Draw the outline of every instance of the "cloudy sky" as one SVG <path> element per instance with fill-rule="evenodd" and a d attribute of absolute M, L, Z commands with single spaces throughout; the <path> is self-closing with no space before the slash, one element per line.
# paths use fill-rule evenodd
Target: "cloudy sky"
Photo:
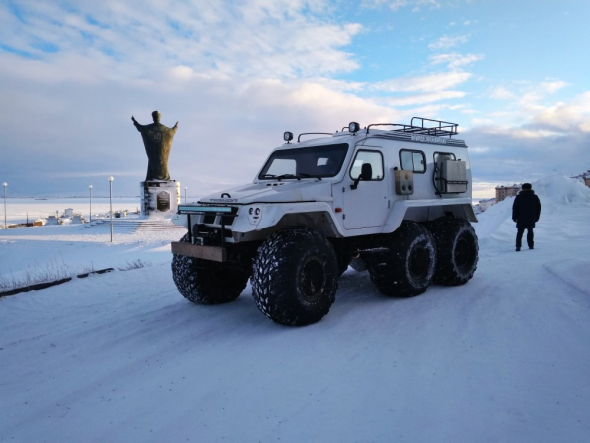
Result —
<path fill-rule="evenodd" d="M 108 195 L 108 176 L 114 175 L 114 195 L 137 195 L 148 165 L 140 135 L 132 125 L 131 114 L 142 124 L 151 123 L 151 111 L 160 110 L 163 125 L 179 124 L 169 161 L 170 176 L 188 187 L 188 195 L 198 196 L 251 181 L 271 149 L 281 144 L 283 132 L 333 132 L 356 120 L 364 126 L 370 123 L 408 123 L 413 115 L 456 122 L 469 147 L 475 185 L 475 197 L 493 196 L 493 185 L 535 180 L 555 172 L 574 175 L 590 169 L 590 90 L 588 30 L 589 0 L 309 0 L 85 1 L 0 1 L 0 181 L 7 181 L 11 196 L 87 195 L 89 183 L 94 186 L 94 195 Z"/>

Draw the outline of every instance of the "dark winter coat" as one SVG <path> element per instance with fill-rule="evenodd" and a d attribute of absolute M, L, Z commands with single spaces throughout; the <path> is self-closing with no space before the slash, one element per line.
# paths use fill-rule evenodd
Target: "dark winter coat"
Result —
<path fill-rule="evenodd" d="M 519 192 L 514 201 L 512 211 L 512 220 L 517 223 L 517 228 L 534 228 L 536 223 L 540 219 L 541 209 L 541 205 L 539 197 L 534 192 L 532 189 L 524 189 Z"/>

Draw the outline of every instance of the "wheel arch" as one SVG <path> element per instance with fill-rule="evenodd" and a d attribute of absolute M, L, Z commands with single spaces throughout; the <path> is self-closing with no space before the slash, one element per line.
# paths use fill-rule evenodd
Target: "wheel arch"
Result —
<path fill-rule="evenodd" d="M 316 230 L 326 237 L 342 237 L 343 233 L 337 222 L 330 206 L 323 202 L 312 202 L 300 204 L 269 205 L 264 208 L 262 218 L 257 230 L 264 233 L 264 238 L 276 231 L 289 227 L 307 227 Z"/>
<path fill-rule="evenodd" d="M 452 216 L 456 218 L 460 218 L 472 223 L 477 221 L 474 211 L 469 199 L 461 198 L 462 199 L 444 200 L 401 200 L 394 202 L 393 207 L 383 227 L 383 233 L 391 233 L 398 229 L 403 221 L 410 221 L 422 223 L 431 221 L 444 216 Z"/>

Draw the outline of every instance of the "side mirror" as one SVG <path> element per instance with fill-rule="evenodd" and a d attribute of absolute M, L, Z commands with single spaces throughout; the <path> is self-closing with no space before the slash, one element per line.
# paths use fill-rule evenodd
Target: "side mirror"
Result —
<path fill-rule="evenodd" d="M 364 181 L 368 181 L 372 180 L 372 165 L 369 163 L 364 163 L 361 168 L 361 172 L 353 184 L 350 185 L 351 189 L 352 190 L 356 190 L 360 181 L 362 180 Z"/>

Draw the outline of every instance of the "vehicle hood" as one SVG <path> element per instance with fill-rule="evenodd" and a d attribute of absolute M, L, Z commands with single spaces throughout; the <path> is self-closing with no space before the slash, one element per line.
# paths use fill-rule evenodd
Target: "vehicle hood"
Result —
<path fill-rule="evenodd" d="M 237 187 L 213 194 L 199 200 L 199 203 L 226 204 L 278 203 L 321 201 L 331 201 L 332 197 L 331 193 L 332 183 L 328 182 L 305 180 L 298 181 L 292 180 L 287 181 L 276 181 L 250 184 Z"/>

